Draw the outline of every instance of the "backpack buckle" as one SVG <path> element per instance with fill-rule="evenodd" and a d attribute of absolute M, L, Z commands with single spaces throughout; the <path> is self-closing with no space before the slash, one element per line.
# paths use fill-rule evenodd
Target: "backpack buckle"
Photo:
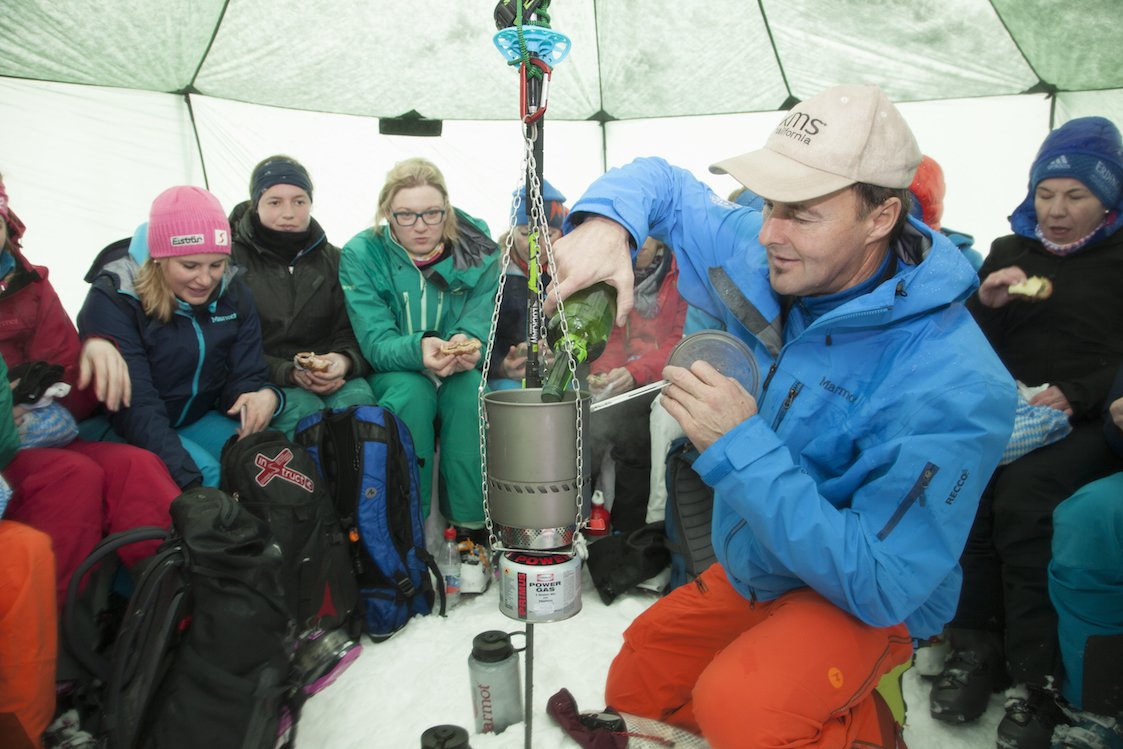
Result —
<path fill-rule="evenodd" d="M 411 599 L 416 593 L 416 589 L 409 577 L 404 575 L 402 575 L 395 580 L 395 585 L 404 596 Z"/>

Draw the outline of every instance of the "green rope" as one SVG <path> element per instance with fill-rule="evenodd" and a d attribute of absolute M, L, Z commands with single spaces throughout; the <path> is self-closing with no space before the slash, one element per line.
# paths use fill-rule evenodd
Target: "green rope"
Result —
<path fill-rule="evenodd" d="M 520 58 L 507 63 L 513 66 L 525 66 L 527 78 L 542 78 L 546 74 L 540 68 L 529 63 L 530 56 L 527 49 L 523 31 L 524 22 L 522 16 L 523 4 L 522 0 L 516 0 L 516 12 L 515 27 L 519 42 Z M 549 0 L 545 0 L 536 11 L 539 20 L 526 21 L 527 24 L 550 29 L 549 6 Z"/>

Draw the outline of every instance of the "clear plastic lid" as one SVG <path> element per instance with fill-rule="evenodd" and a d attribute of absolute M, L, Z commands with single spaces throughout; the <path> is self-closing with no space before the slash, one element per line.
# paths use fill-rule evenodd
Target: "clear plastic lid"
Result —
<path fill-rule="evenodd" d="M 707 362 L 724 375 L 734 378 L 754 397 L 759 397 L 759 367 L 748 345 L 728 332 L 717 330 L 705 330 L 685 336 L 673 349 L 667 361 L 668 365 L 689 368 L 694 362 L 701 360 Z"/>

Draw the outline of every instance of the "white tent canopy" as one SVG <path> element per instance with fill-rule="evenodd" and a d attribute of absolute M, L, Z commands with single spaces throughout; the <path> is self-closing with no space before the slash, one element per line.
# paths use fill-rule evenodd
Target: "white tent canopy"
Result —
<path fill-rule="evenodd" d="M 175 183 L 206 184 L 230 208 L 244 198 L 252 164 L 275 152 L 289 153 L 307 164 L 316 184 L 315 214 L 338 245 L 370 222 L 384 173 L 396 161 L 415 154 L 430 157 L 446 172 L 455 204 L 487 220 L 496 236 L 506 226 L 509 196 L 522 177 L 522 144 L 518 113 L 518 77 L 493 45 L 492 0 L 444 0 L 421 5 L 381 0 L 112 0 L 8 0 L 0 17 L 0 165 L 15 209 L 29 226 L 25 247 L 34 261 L 48 265 L 68 309 L 75 313 L 85 292 L 81 277 L 99 247 L 132 232 L 157 192 Z M 1052 122 L 1098 113 L 1123 122 L 1123 32 L 1117 0 L 784 0 L 684 2 L 667 0 L 553 0 L 549 25 L 572 39 L 572 52 L 556 67 L 549 91 L 544 141 L 546 176 L 572 199 L 602 170 L 640 155 L 658 154 L 689 168 L 725 195 L 736 183 L 706 173 L 708 163 L 760 145 L 775 122 L 775 110 L 837 82 L 877 82 L 901 107 L 924 149 L 944 166 L 949 187 L 944 221 L 976 236 L 982 249 L 1006 230 L 1005 217 L 1022 196 L 1031 156 Z M 444 123 L 439 139 L 379 135 L 378 120 L 412 112 Z"/>

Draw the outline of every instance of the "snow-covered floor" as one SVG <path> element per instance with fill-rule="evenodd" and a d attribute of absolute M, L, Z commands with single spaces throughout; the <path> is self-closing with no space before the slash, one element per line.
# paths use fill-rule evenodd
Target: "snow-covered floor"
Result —
<path fill-rule="evenodd" d="M 493 585 L 484 595 L 466 597 L 445 619 L 435 616 L 415 619 L 392 639 L 380 644 L 365 643 L 362 655 L 338 680 L 307 703 L 298 730 L 298 749 L 417 749 L 424 729 L 441 724 L 456 724 L 470 731 L 472 749 L 526 749 L 524 724 L 513 726 L 500 735 L 474 734 L 467 662 L 473 636 L 485 630 L 523 631 L 524 623 L 506 617 L 499 609 L 498 586 Z M 562 687 L 568 688 L 583 712 L 604 707 L 603 685 L 608 666 L 621 644 L 624 628 L 655 599 L 654 595 L 636 591 L 606 606 L 599 600 L 586 570 L 583 579 L 582 611 L 565 621 L 535 624 L 533 719 L 530 746 L 536 749 L 573 749 L 577 747 L 545 713 L 545 700 Z M 1002 695 L 992 696 L 989 709 L 980 721 L 968 726 L 953 727 L 933 721 L 928 714 L 928 683 L 910 670 L 904 677 L 905 694 L 909 710 L 905 736 L 910 749 L 990 749 L 995 746 L 995 730 L 1002 713 Z"/>

